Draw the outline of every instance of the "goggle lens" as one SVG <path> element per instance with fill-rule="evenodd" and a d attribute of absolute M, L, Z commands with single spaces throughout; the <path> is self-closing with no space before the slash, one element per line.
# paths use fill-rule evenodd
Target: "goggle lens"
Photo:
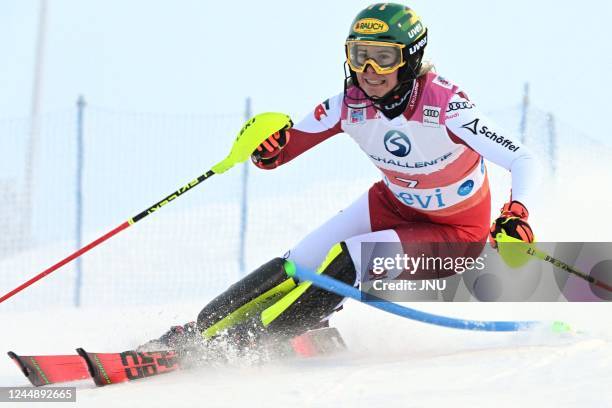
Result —
<path fill-rule="evenodd" d="M 365 71 L 367 65 L 369 62 L 378 73 L 388 72 L 392 72 L 403 65 L 402 46 L 398 44 L 391 44 L 354 41 L 347 41 L 347 59 L 349 64 L 354 71 L 361 72 Z"/>

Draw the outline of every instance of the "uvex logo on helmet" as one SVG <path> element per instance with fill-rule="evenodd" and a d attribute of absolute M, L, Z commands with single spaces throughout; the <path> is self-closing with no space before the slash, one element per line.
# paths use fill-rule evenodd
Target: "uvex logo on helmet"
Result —
<path fill-rule="evenodd" d="M 356 22 L 353 30 L 358 33 L 363 34 L 374 34 L 387 32 L 389 30 L 389 26 L 383 21 L 377 19 L 371 18 L 365 18 Z"/>
<path fill-rule="evenodd" d="M 421 49 L 427 44 L 427 36 L 424 36 L 419 42 L 413 45 L 409 48 L 409 54 L 412 55 L 416 53 Z"/>
<path fill-rule="evenodd" d="M 421 23 L 419 21 L 418 24 L 414 27 L 407 33 L 409 37 L 411 40 L 415 38 L 423 29 L 423 27 Z"/>

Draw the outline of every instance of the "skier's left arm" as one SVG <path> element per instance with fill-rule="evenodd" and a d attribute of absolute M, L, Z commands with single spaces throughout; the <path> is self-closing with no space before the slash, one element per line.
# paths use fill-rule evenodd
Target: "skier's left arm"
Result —
<path fill-rule="evenodd" d="M 494 237 L 501 229 L 509 235 L 527 242 L 532 242 L 534 238 L 532 230 L 527 222 L 528 216 L 528 210 L 534 201 L 534 196 L 539 184 L 541 172 L 538 161 L 532 152 L 518 140 L 517 136 L 501 128 L 480 111 L 463 93 L 459 92 L 451 99 L 447 112 L 446 124 L 449 135 L 457 142 L 463 143 L 478 153 L 486 159 L 506 169 L 511 172 L 512 182 L 511 196 L 509 202 L 504 205 L 500 217 L 496 219 L 491 228 L 491 233 Z"/>

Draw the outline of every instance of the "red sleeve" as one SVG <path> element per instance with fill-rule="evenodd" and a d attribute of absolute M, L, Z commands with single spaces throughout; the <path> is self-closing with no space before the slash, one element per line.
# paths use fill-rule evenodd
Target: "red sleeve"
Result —
<path fill-rule="evenodd" d="M 277 157 L 276 161 L 269 164 L 264 168 L 262 164 L 257 166 L 264 169 L 272 169 L 277 167 L 290 161 L 316 145 L 337 134 L 342 132 L 340 125 L 340 121 L 339 123 L 334 127 L 321 132 L 313 133 L 309 133 L 295 129 L 290 129 L 290 140 Z"/>
<path fill-rule="evenodd" d="M 263 169 L 273 169 L 288 162 L 313 147 L 327 139 L 335 135 L 343 132 L 341 125 L 341 112 L 343 104 L 344 93 L 340 93 L 335 96 L 324 101 L 320 104 L 297 124 L 288 130 L 290 137 L 288 142 L 278 155 L 278 156 L 257 161 L 253 160 L 256 166 Z"/>

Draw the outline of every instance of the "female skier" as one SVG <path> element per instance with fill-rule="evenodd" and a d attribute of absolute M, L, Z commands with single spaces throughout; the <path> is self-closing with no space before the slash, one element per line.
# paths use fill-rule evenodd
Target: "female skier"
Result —
<path fill-rule="evenodd" d="M 534 156 L 513 135 L 503 132 L 476 107 L 456 85 L 433 72 L 430 64 L 422 62 L 429 35 L 425 26 L 413 9 L 398 4 L 378 3 L 363 9 L 353 21 L 345 45 L 347 73 L 343 92 L 324 101 L 296 125 L 273 134 L 252 153 L 252 162 L 261 169 L 273 169 L 288 162 L 314 146 L 340 133 L 348 133 L 382 174 L 382 179 L 345 209 L 309 234 L 282 258 L 275 258 L 242 279 L 203 308 L 196 323 L 174 327 L 158 340 L 167 346 L 174 347 L 193 337 L 213 338 L 224 332 L 238 339 L 268 334 L 292 336 L 323 324 L 343 301 L 342 297 L 288 277 L 284 268 L 286 260 L 353 285 L 358 283 L 361 266 L 361 242 L 392 242 L 406 244 L 418 242 L 467 242 L 484 244 L 502 230 L 508 235 L 529 242 L 535 238 L 527 221 L 534 188 L 534 176 L 537 172 Z M 507 169 L 512 175 L 511 198 L 490 227 L 490 194 L 484 158 Z"/>

